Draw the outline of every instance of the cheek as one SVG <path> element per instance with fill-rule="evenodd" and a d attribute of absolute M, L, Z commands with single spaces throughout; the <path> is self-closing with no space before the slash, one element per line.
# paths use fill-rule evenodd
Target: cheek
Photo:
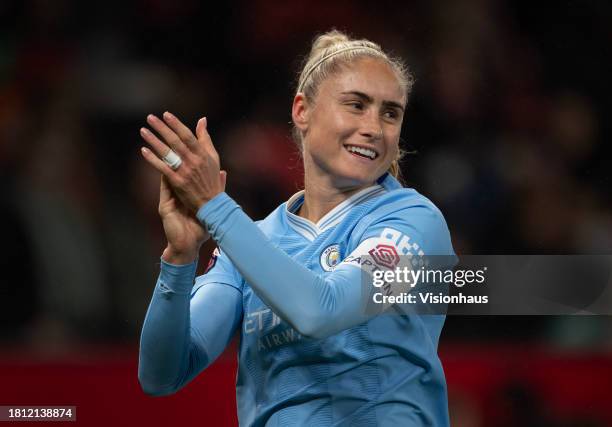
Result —
<path fill-rule="evenodd" d="M 389 141 L 390 141 L 387 147 L 388 155 L 391 159 L 391 160 L 395 160 L 399 152 L 399 135 L 394 133 L 388 140 Z"/>
<path fill-rule="evenodd" d="M 355 131 L 355 130 L 359 125 L 359 120 L 357 116 L 349 114 L 334 106 L 330 106 L 329 108 L 321 109 L 317 115 L 317 121 L 321 129 L 324 129 L 325 133 L 330 136 L 335 135 L 341 135 L 348 134 Z"/>

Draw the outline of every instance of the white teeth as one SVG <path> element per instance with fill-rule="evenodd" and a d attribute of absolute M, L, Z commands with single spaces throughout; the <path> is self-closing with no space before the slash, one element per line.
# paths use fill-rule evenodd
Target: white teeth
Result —
<path fill-rule="evenodd" d="M 371 159 L 375 159 L 377 156 L 376 152 L 370 149 L 353 146 L 346 146 L 347 150 L 350 152 L 355 152 L 370 158 Z"/>

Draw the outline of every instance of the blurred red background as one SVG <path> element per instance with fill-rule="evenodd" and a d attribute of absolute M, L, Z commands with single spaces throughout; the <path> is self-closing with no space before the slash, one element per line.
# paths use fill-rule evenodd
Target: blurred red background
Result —
<path fill-rule="evenodd" d="M 213 365 L 177 394 L 168 397 L 154 398 L 142 394 L 137 379 L 137 349 L 132 347 L 105 347 L 99 348 L 84 348 L 67 357 L 44 361 L 34 359 L 31 354 L 18 352 L 2 354 L 0 401 L 5 405 L 77 405 L 77 423 L 88 426 L 125 425 L 237 426 L 235 396 L 236 355 L 234 348 L 228 349 Z M 612 414 L 609 409 L 609 382 L 612 377 L 612 361 L 609 356 L 593 353 L 571 353 L 562 355 L 541 347 L 521 347 L 506 345 L 489 346 L 479 345 L 444 345 L 440 352 L 447 378 L 451 403 L 452 425 L 456 427 L 468 426 L 569 425 L 575 426 L 612 425 Z"/>

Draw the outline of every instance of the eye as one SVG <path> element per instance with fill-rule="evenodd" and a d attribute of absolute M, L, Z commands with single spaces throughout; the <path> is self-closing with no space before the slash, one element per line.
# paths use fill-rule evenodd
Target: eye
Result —
<path fill-rule="evenodd" d="M 390 109 L 392 110 L 386 110 L 383 114 L 384 117 L 391 120 L 396 120 L 399 116 L 398 112 L 396 110 Z"/>
<path fill-rule="evenodd" d="M 360 111 L 364 109 L 363 103 L 358 101 L 352 101 L 347 103 L 347 105 L 352 109 L 358 110 Z"/>

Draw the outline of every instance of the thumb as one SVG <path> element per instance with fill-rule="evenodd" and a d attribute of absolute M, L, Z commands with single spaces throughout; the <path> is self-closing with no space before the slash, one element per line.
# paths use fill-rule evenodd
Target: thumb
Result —
<path fill-rule="evenodd" d="M 167 180 L 167 178 L 163 175 L 161 175 L 160 190 L 160 202 L 162 202 L 168 200 L 172 197 L 172 193 L 170 185 Z"/>
<path fill-rule="evenodd" d="M 158 211 L 162 218 L 172 211 L 176 208 L 176 201 L 171 187 L 166 177 L 163 174 L 161 177 L 159 198 Z"/>
<path fill-rule="evenodd" d="M 220 173 L 220 177 L 223 189 L 225 191 L 226 184 L 227 178 L 227 172 L 223 170 L 221 170 Z"/>

